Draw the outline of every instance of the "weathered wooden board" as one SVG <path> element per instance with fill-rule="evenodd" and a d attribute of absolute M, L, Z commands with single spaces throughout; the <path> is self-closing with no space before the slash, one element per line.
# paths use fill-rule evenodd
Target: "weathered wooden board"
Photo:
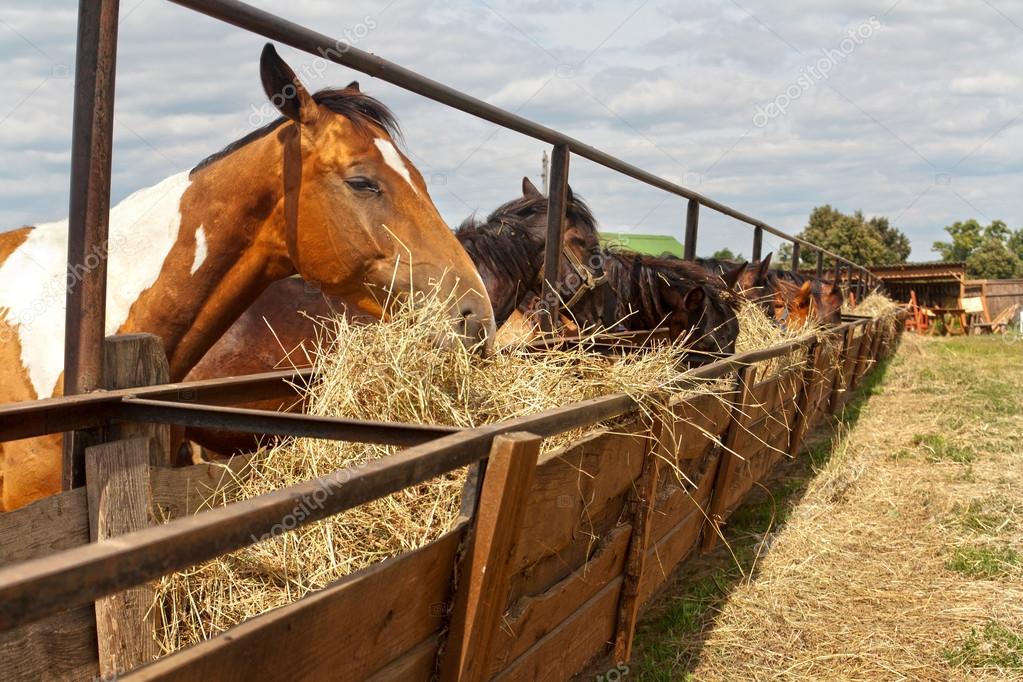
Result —
<path fill-rule="evenodd" d="M 156 467 L 151 471 L 151 479 L 154 505 L 161 520 L 167 520 L 192 515 L 207 508 L 223 504 L 223 496 L 214 496 L 215 491 L 230 494 L 238 477 L 243 476 L 251 458 L 256 455 L 240 455 L 222 463 L 207 463 L 177 468 Z"/>
<path fill-rule="evenodd" d="M 490 674 L 496 675 L 513 661 L 542 640 L 603 589 L 609 580 L 621 576 L 633 528 L 629 525 L 623 525 L 608 533 L 600 548 L 586 564 L 541 595 L 523 597 L 512 604 L 495 639 L 495 655 Z"/>
<path fill-rule="evenodd" d="M 0 679 L 9 680 L 89 680 L 99 675 L 98 654 L 94 610 L 89 606 L 58 614 L 21 628 L 0 633 Z M 16 563 L 84 544 L 89 543 L 89 519 L 86 489 L 82 487 L 41 499 L 17 510 L 0 514 L 0 566 Z"/>
<path fill-rule="evenodd" d="M 99 676 L 98 649 L 94 609 L 90 606 L 52 616 L 14 630 L 0 633 L 0 680 L 94 680 Z"/>
<path fill-rule="evenodd" d="M 88 498 L 91 537 L 94 542 L 116 541 L 118 537 L 151 526 L 154 522 L 151 492 L 150 463 L 161 459 L 164 453 L 156 437 L 139 428 L 133 432 L 143 435 L 85 448 L 86 487 Z M 156 595 L 152 584 L 144 583 L 96 600 L 95 606 L 100 674 L 104 677 L 115 677 L 121 673 L 154 660 L 159 654 L 159 648 L 153 636 L 157 620 L 151 610 Z"/>
<path fill-rule="evenodd" d="M 580 670 L 591 658 L 605 650 L 614 635 L 617 618 L 617 609 L 622 578 L 615 577 L 572 615 L 555 628 L 493 679 L 500 682 L 522 681 L 558 681 L 567 679 Z"/>
<path fill-rule="evenodd" d="M 492 445 L 473 522 L 469 529 L 467 548 L 458 564 L 458 580 L 443 658 L 440 664 L 440 678 L 467 682 L 484 682 L 494 655 L 494 642 L 500 621 L 505 613 L 511 567 L 510 562 L 518 542 L 542 439 L 530 433 L 513 433 L 496 437 Z"/>
<path fill-rule="evenodd" d="M 245 682 L 267 679 L 360 681 L 385 668 L 437 633 L 445 625 L 456 551 L 465 530 L 464 524 L 425 547 L 374 565 L 304 599 L 249 620 L 223 634 L 122 676 L 120 680 L 209 680 Z"/>
<path fill-rule="evenodd" d="M 640 604 L 646 603 L 651 597 L 668 579 L 676 567 L 698 546 L 701 532 L 704 528 L 706 517 L 703 511 L 690 502 L 690 509 L 650 548 L 645 570 L 640 586 Z"/>
<path fill-rule="evenodd" d="M 38 500 L 17 510 L 0 513 L 0 565 L 5 566 L 89 543 L 89 520 L 87 496 L 85 488 L 77 488 Z"/>
<path fill-rule="evenodd" d="M 418 645 L 366 679 L 366 682 L 405 682 L 413 680 L 431 680 L 435 670 L 436 661 L 441 642 L 441 635 L 438 633 L 431 636 Z"/>
<path fill-rule="evenodd" d="M 677 444 L 678 460 L 680 464 L 686 460 L 698 459 L 719 444 L 719 439 L 727 428 L 730 406 L 726 399 L 714 394 L 706 394 L 687 399 L 673 406 L 675 417 L 674 433 Z"/>
<path fill-rule="evenodd" d="M 640 475 L 647 439 L 635 434 L 641 427 L 636 422 L 627 433 L 605 433 L 586 437 L 574 446 L 548 454 L 538 465 L 516 554 L 512 564 L 513 575 L 510 590 L 509 604 L 523 596 L 542 593 L 583 565 L 601 536 L 618 524 L 634 482 Z"/>

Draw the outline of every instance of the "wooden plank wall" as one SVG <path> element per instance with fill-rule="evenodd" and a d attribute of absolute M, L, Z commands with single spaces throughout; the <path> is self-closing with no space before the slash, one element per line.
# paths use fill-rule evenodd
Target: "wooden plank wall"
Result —
<path fill-rule="evenodd" d="M 485 680 L 566 679 L 621 638 L 623 598 L 645 605 L 699 544 L 713 506 L 722 522 L 788 452 L 790 433 L 800 413 L 811 426 L 825 417 L 835 395 L 841 405 L 852 392 L 845 390 L 873 365 L 873 356 L 893 353 L 902 324 L 894 335 L 860 333 L 821 344 L 810 373 L 798 367 L 749 387 L 741 412 L 720 395 L 701 395 L 675 403 L 670 416 L 656 427 L 661 437 L 653 442 L 641 420 L 582 438 L 572 446 L 541 456 L 528 489 L 519 535 L 508 564 L 505 605 L 490 644 Z M 373 680 L 425 679 L 438 670 L 454 600 L 453 586 L 470 519 L 426 547 L 377 564 L 304 599 L 251 620 L 219 636 L 123 676 L 124 680 L 318 678 Z M 89 679 L 97 674 L 95 620 L 91 609 L 65 614 L 13 633 L 0 634 L 0 667 L 6 679 Z M 0 543 L 12 549 L 0 557 L 0 566 L 88 542 L 89 523 L 84 489 L 58 495 L 0 517 Z M 194 513 L 220 478 L 243 471 L 247 460 L 237 459 L 229 468 L 207 464 L 180 470 L 152 469 L 153 504 L 164 519 Z M 659 457 L 652 481 L 646 462 Z M 637 521 L 644 527 L 643 537 L 632 538 Z M 266 651 L 288 652 L 288 656 L 264 656 Z M 725 461 L 732 474 L 721 478 Z M 723 446 L 726 435 L 734 454 Z"/>

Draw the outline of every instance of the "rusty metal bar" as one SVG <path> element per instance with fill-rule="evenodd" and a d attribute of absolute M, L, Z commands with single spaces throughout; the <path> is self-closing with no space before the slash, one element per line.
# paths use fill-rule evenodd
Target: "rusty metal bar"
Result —
<path fill-rule="evenodd" d="M 570 152 L 657 188 L 697 202 L 706 207 L 785 239 L 810 247 L 816 246 L 800 238 L 795 237 L 717 201 L 646 171 L 562 133 L 468 95 L 373 54 L 237 0 L 169 0 L 195 11 L 380 79 L 448 106 L 549 144 L 566 146 Z"/>
<path fill-rule="evenodd" d="M 797 275 L 799 271 L 799 266 L 801 254 L 800 249 L 800 245 L 798 242 L 794 242 L 793 245 L 791 271 Z"/>
<path fill-rule="evenodd" d="M 311 369 L 274 372 L 245 376 L 117 390 L 0 405 L 0 442 L 73 430 L 101 427 L 108 423 L 117 404 L 123 399 L 132 397 L 168 400 L 198 404 L 232 404 L 272 398 L 297 397 L 295 386 L 307 385 L 313 378 Z"/>
<path fill-rule="evenodd" d="M 684 259 L 690 261 L 695 260 L 698 235 L 699 213 L 700 203 L 690 198 L 687 205 L 684 246 Z"/>
<path fill-rule="evenodd" d="M 760 261 L 762 258 L 763 232 L 763 228 L 759 227 L 754 227 L 754 232 L 751 261 Z"/>
<path fill-rule="evenodd" d="M 295 413 L 230 407 L 212 406 L 126 397 L 111 409 L 111 417 L 116 420 L 160 423 L 203 428 L 220 429 L 265 435 L 304 437 L 377 444 L 407 446 L 417 445 L 463 430 L 456 427 L 395 423 L 366 420 L 334 418 Z"/>
<path fill-rule="evenodd" d="M 550 169 L 548 199 L 547 228 L 544 263 L 544 283 L 542 289 L 541 306 L 545 313 L 540 316 L 540 323 L 544 331 L 552 331 L 557 327 L 560 316 L 561 301 L 557 286 L 562 258 L 563 226 L 567 210 L 568 196 L 568 181 L 570 154 L 568 146 L 563 144 L 556 144 L 553 149 L 550 161 Z"/>
<path fill-rule="evenodd" d="M 103 371 L 108 235 L 114 94 L 119 0 L 81 0 L 79 6 L 74 98 L 68 231 L 67 288 L 65 319 L 64 373 L 63 391 L 67 396 L 103 388 Z M 70 433 L 65 436 L 62 467 L 62 486 L 65 490 L 84 484 L 84 445 L 96 437 Z"/>

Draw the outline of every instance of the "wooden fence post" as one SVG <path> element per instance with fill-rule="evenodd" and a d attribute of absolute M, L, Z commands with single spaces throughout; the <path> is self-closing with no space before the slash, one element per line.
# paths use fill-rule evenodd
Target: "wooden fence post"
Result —
<path fill-rule="evenodd" d="M 834 378 L 828 406 L 828 414 L 835 414 L 839 409 L 843 391 L 846 389 L 844 377 L 844 368 L 848 360 L 847 356 L 850 348 L 853 331 L 853 327 L 848 327 L 844 331 L 840 345 L 837 361 L 835 367 L 833 368 Z"/>
<path fill-rule="evenodd" d="M 85 448 L 86 483 L 91 541 L 98 542 L 147 527 L 154 523 L 149 466 L 170 466 L 170 426 L 146 423 L 125 422 L 112 424 L 108 430 L 106 443 Z M 96 601 L 95 608 L 100 675 L 105 677 L 114 676 L 155 659 L 159 652 L 154 635 L 155 615 L 150 613 L 154 595 L 150 585 L 142 585 Z M 151 334 L 128 334 L 107 337 L 104 341 L 104 377 L 106 390 L 114 390 L 169 382 L 168 362 L 159 338 Z"/>
<path fill-rule="evenodd" d="M 486 468 L 471 538 L 459 570 L 460 577 L 454 601 L 454 609 L 446 643 L 441 658 L 441 680 L 485 680 L 492 662 L 492 643 L 506 606 L 509 584 L 510 562 L 516 551 L 542 439 L 530 433 L 512 433 L 495 437 Z"/>
<path fill-rule="evenodd" d="M 802 390 L 797 401 L 797 406 L 793 425 L 789 433 L 789 442 L 787 450 L 790 457 L 796 456 L 805 434 L 810 427 L 812 403 L 817 389 L 822 380 L 818 368 L 823 351 L 823 344 L 816 341 L 808 351 L 807 366 L 803 371 Z"/>
<path fill-rule="evenodd" d="M 865 374 L 870 351 L 873 344 L 874 324 L 873 320 L 864 324 L 864 329 L 850 381 L 850 388 L 854 389 L 860 387 L 862 378 Z"/>
<path fill-rule="evenodd" d="M 712 489 L 708 510 L 708 520 L 702 529 L 701 552 L 706 553 L 712 550 L 716 545 L 723 514 L 728 503 L 727 492 L 742 462 L 733 452 L 737 440 L 747 421 L 747 409 L 751 402 L 751 394 L 750 389 L 756 374 L 756 365 L 749 365 L 739 371 L 730 413 L 730 420 Z"/>
<path fill-rule="evenodd" d="M 643 469 L 634 489 L 632 497 L 632 531 L 624 568 L 623 584 L 619 600 L 618 617 L 613 653 L 614 663 L 626 663 L 630 658 L 640 607 L 639 596 L 649 548 L 653 511 L 656 500 L 662 458 L 667 457 L 677 461 L 675 438 L 670 426 L 659 418 L 654 418 L 650 424 L 651 438 L 650 447 L 645 451 Z M 667 447 L 665 441 L 672 445 Z"/>
<path fill-rule="evenodd" d="M 104 346 L 104 377 L 107 390 L 114 390 L 169 383 L 169 367 L 167 358 L 159 338 L 153 334 L 138 333 L 105 337 Z M 170 425 L 128 422 L 111 425 L 108 440 L 112 441 L 139 437 L 156 439 L 158 446 L 151 451 L 153 458 L 150 463 L 154 466 L 170 466 L 172 462 L 170 450 Z"/>
<path fill-rule="evenodd" d="M 155 455 L 156 445 L 151 438 L 132 438 L 86 448 L 86 480 L 90 525 L 90 536 L 94 543 L 148 527 L 152 522 L 152 496 L 149 470 L 151 458 Z M 154 600 L 154 591 L 150 585 L 144 584 L 96 601 L 95 605 L 100 675 L 105 679 L 154 660 L 159 653 L 153 630 L 154 618 L 149 613 Z"/>

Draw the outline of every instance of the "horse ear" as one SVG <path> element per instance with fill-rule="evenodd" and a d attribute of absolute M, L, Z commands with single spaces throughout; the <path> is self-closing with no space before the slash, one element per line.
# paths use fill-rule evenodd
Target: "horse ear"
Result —
<path fill-rule="evenodd" d="M 703 309 L 705 301 L 705 293 L 701 285 L 690 290 L 685 296 L 683 300 L 683 306 L 686 311 L 690 313 L 694 313 Z"/>
<path fill-rule="evenodd" d="M 361 92 L 359 84 L 357 80 L 354 80 L 344 88 L 347 90 L 353 90 L 357 92 Z"/>
<path fill-rule="evenodd" d="M 527 198 L 541 197 L 542 194 L 531 181 L 528 177 L 524 176 L 522 180 L 522 192 L 524 197 Z"/>
<path fill-rule="evenodd" d="M 574 202 L 574 194 L 570 185 L 567 185 L 566 200 L 567 204 L 570 204 Z"/>
<path fill-rule="evenodd" d="M 317 105 L 291 68 L 278 54 L 272 44 L 267 43 L 262 52 L 260 62 L 260 75 L 264 90 L 272 105 L 288 119 L 301 123 L 307 123 L 313 120 L 317 112 Z"/>
<path fill-rule="evenodd" d="M 736 285 L 740 278 L 746 270 L 749 264 L 748 262 L 744 262 L 739 265 L 727 271 L 721 275 L 721 277 L 727 290 L 734 290 Z"/>
<path fill-rule="evenodd" d="M 764 276 L 767 272 L 769 270 L 773 254 L 771 251 L 761 262 L 760 267 L 760 275 Z"/>
<path fill-rule="evenodd" d="M 796 297 L 796 302 L 801 306 L 808 302 L 812 293 L 812 282 L 807 279 L 802 285 L 798 291 Z"/>

